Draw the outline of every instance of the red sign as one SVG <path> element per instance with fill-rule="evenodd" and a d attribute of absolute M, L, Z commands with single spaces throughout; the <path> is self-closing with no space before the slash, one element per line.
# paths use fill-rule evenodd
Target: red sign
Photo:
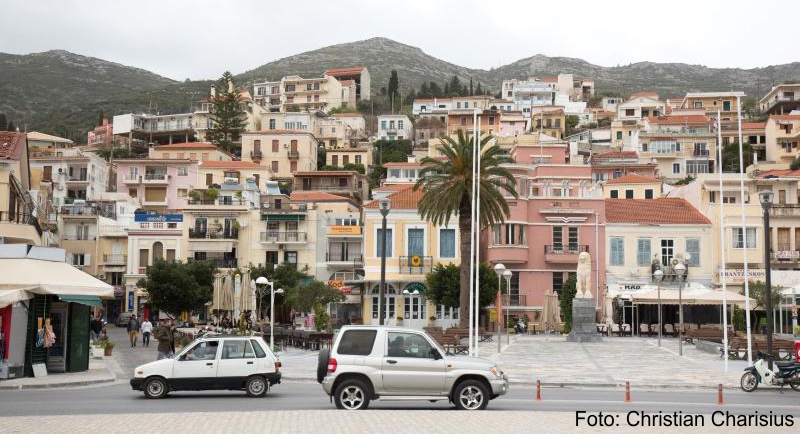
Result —
<path fill-rule="evenodd" d="M 348 287 L 341 287 L 339 288 L 342 293 L 346 295 L 351 295 L 352 293 L 352 289 Z"/>

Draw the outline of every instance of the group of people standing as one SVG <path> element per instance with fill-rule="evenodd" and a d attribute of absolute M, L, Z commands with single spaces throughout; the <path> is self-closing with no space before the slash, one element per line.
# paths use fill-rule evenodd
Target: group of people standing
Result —
<path fill-rule="evenodd" d="M 140 331 L 142 334 L 142 343 L 144 347 L 149 347 L 149 343 L 153 328 L 152 324 L 146 316 L 143 321 L 140 321 L 134 313 L 131 317 L 127 327 L 131 347 L 135 347 L 137 345 L 138 335 Z"/>
<path fill-rule="evenodd" d="M 137 336 L 140 331 L 142 334 L 142 343 L 144 347 L 149 347 L 151 335 L 153 335 L 158 342 L 157 352 L 158 351 L 157 360 L 174 356 L 175 348 L 175 340 L 174 338 L 175 326 L 172 320 L 168 318 L 163 318 L 159 326 L 154 329 L 153 325 L 147 317 L 141 322 L 137 319 L 136 315 L 132 315 L 127 328 L 130 340 L 131 347 L 135 347 L 137 342 Z"/>

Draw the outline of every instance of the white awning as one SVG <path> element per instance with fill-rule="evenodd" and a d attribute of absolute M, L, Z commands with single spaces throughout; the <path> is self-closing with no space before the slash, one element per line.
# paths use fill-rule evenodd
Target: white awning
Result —
<path fill-rule="evenodd" d="M 19 301 L 32 298 L 33 294 L 58 295 L 76 295 L 93 296 L 110 299 L 114 298 L 114 290 L 112 286 L 66 263 L 62 262 L 29 258 L 0 258 L 0 288 L 0 307 Z"/>
<path fill-rule="evenodd" d="M 724 294 L 727 304 L 734 304 L 740 306 L 744 306 L 746 298 L 742 295 L 735 292 L 729 291 L 725 294 L 720 290 L 704 289 L 694 289 L 690 290 L 684 290 L 680 296 L 683 305 L 722 305 Z M 657 304 L 659 301 L 659 294 L 657 289 L 652 289 L 632 294 L 633 304 Z M 660 304 L 679 304 L 679 290 L 670 288 L 666 289 L 662 287 L 660 293 Z M 751 298 L 751 304 L 756 303 Z"/>

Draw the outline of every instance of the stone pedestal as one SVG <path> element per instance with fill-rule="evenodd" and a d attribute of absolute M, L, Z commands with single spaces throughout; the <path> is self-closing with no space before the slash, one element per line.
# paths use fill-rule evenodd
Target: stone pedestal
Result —
<path fill-rule="evenodd" d="M 594 298 L 576 298 L 573 299 L 572 310 L 572 327 L 567 339 L 570 342 L 600 342 L 602 339 L 596 328 L 596 310 Z"/>

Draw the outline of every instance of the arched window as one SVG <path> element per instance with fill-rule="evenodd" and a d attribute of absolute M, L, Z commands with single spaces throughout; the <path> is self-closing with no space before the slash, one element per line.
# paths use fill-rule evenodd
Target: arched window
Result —
<path fill-rule="evenodd" d="M 160 242 L 155 242 L 153 245 L 152 249 L 153 253 L 153 262 L 160 260 L 163 260 L 163 244 Z"/>

